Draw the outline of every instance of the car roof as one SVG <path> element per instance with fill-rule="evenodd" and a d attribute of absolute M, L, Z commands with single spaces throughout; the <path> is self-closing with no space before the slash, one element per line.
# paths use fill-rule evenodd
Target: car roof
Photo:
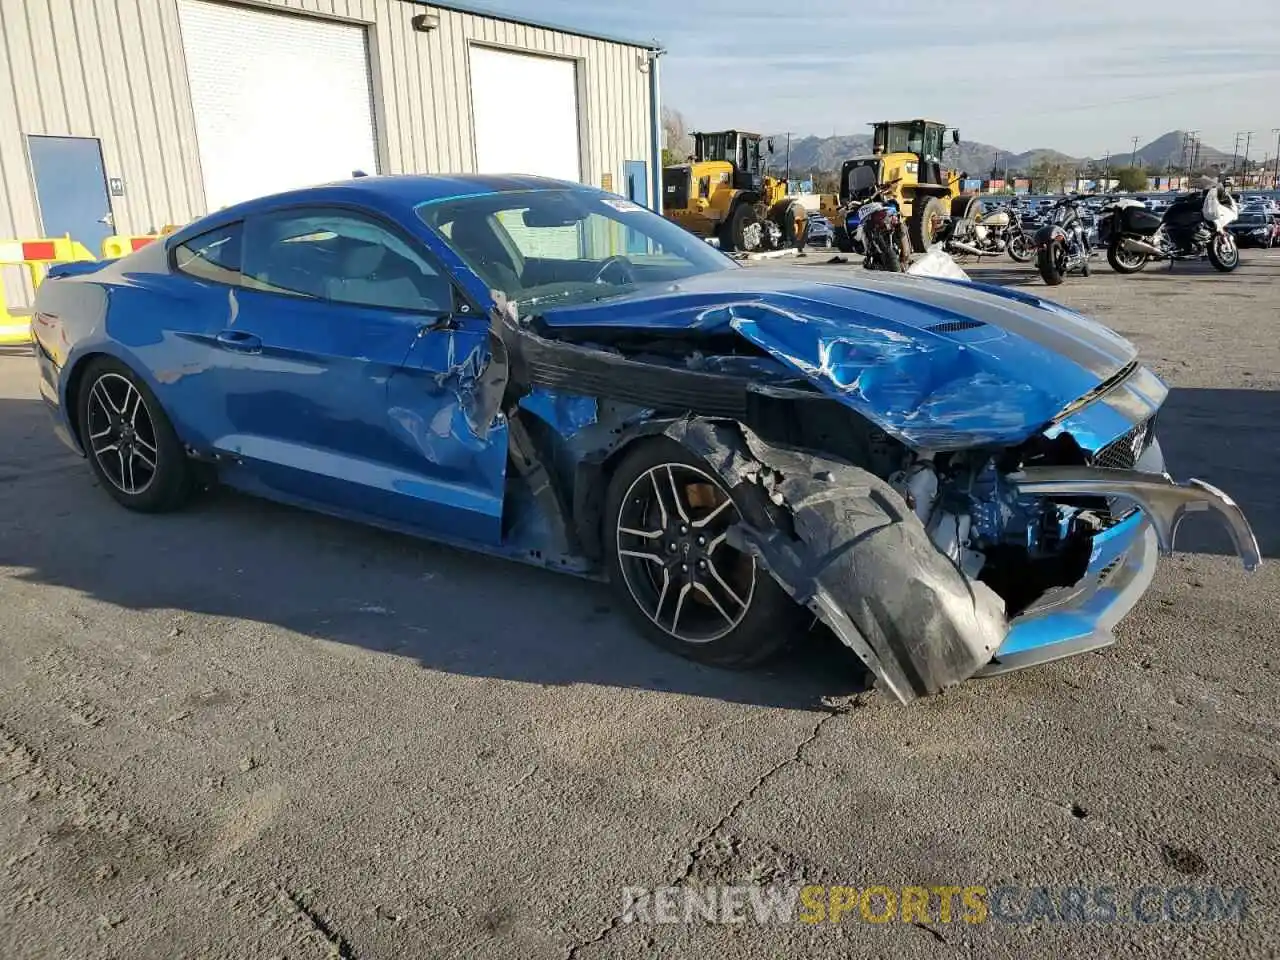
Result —
<path fill-rule="evenodd" d="M 448 175 L 405 175 L 365 176 L 259 197 L 223 208 L 191 223 L 175 233 L 169 241 L 177 243 L 223 224 L 275 209 L 306 204 L 355 204 L 386 213 L 405 214 L 424 203 L 509 192 L 555 189 L 573 189 L 595 193 L 601 192 L 583 184 L 528 175 L 452 174 Z"/>

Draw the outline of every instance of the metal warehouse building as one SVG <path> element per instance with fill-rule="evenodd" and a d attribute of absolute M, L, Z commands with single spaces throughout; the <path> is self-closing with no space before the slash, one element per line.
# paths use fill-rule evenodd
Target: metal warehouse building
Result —
<path fill-rule="evenodd" d="M 645 203 L 659 196 L 657 46 L 487 14 L 461 4 L 391 0 L 0 0 L 0 239 L 70 235 L 96 253 L 106 235 L 146 233 L 252 196 L 365 172 L 527 172 L 595 184 Z"/>

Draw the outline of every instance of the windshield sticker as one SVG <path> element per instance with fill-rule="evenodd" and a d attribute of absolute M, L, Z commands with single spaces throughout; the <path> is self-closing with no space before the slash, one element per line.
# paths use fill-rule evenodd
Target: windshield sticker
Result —
<path fill-rule="evenodd" d="M 644 210 L 645 208 L 631 201 L 625 199 L 609 197 L 600 198 L 602 203 L 620 212 L 627 213 L 631 213 Z"/>

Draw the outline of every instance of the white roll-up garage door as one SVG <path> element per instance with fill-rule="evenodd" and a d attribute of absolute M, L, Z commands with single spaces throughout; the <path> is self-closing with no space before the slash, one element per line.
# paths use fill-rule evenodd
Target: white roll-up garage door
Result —
<path fill-rule="evenodd" d="M 204 0 L 179 0 L 180 19 L 208 210 L 213 210 L 254 196 L 351 177 L 354 170 L 377 173 L 377 155 L 366 35 L 363 27 L 301 16 L 268 12 Z"/>
<path fill-rule="evenodd" d="M 470 73 L 477 167 L 479 173 L 525 173 L 573 181 L 582 181 L 576 62 L 572 60 L 522 54 L 474 45 L 470 47 Z"/>

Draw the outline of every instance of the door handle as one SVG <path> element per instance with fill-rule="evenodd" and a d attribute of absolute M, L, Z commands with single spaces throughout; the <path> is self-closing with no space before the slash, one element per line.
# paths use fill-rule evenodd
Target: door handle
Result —
<path fill-rule="evenodd" d="M 225 349 L 236 352 L 253 354 L 260 353 L 262 346 L 261 340 L 257 335 L 235 330 L 225 330 L 216 335 L 217 344 Z"/>

